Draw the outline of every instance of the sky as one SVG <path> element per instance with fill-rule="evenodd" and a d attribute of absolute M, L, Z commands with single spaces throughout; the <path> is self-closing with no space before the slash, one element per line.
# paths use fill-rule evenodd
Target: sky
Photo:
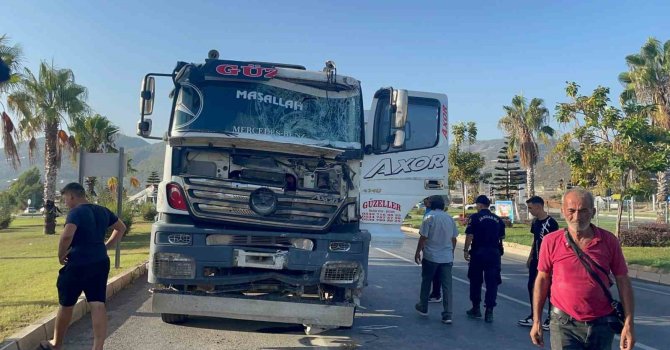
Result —
<path fill-rule="evenodd" d="M 391 86 L 405 89 L 448 94 L 450 123 L 475 121 L 479 130 L 478 139 L 503 138 L 496 122 L 503 116 L 503 106 L 510 104 L 514 94 L 542 98 L 553 116 L 556 103 L 567 101 L 564 90 L 566 81 L 577 81 L 586 95 L 599 85 L 611 87 L 613 104 L 618 106 L 618 96 L 622 89 L 617 79 L 618 74 L 626 70 L 625 56 L 638 52 L 649 36 L 663 41 L 670 40 L 670 0 L 629 1 L 419 1 L 222 1 L 79 1 L 57 1 L 3 0 L 0 6 L 0 31 L 23 48 L 25 67 L 35 71 L 42 60 L 74 71 L 76 82 L 88 87 L 88 102 L 94 111 L 107 117 L 127 135 L 134 135 L 139 113 L 140 80 L 148 72 L 170 73 L 178 61 L 202 63 L 210 49 L 218 49 L 221 59 L 266 61 L 299 64 L 320 71 L 326 60 L 335 60 L 340 74 L 354 77 L 361 81 L 365 106 L 369 109 L 374 92 L 381 87 Z M 158 97 L 153 118 L 155 135 L 166 129 L 170 103 L 167 97 L 169 81 L 158 81 Z"/>

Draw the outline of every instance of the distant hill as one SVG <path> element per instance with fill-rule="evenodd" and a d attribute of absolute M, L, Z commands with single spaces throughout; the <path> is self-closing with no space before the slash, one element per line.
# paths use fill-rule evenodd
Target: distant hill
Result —
<path fill-rule="evenodd" d="M 142 138 L 120 135 L 116 142 L 117 147 L 123 147 L 133 160 L 131 165 L 139 171 L 134 176 L 138 177 L 143 185 L 152 171 L 156 171 L 162 175 L 165 143 L 161 142 L 151 144 Z M 541 193 L 545 191 L 552 191 L 557 188 L 559 179 L 568 179 L 570 174 L 569 167 L 564 162 L 554 163 L 545 163 L 548 151 L 546 146 L 540 144 L 540 160 L 536 172 L 536 190 Z M 44 147 L 44 138 L 39 138 L 38 143 L 38 157 L 32 164 L 28 159 L 27 144 L 19 145 L 19 152 L 21 156 L 21 167 L 15 171 L 8 162 L 0 164 L 0 190 L 8 187 L 12 180 L 17 178 L 19 174 L 33 166 L 37 166 L 39 170 L 43 173 L 44 165 L 43 151 Z M 494 171 L 495 161 L 500 149 L 504 144 L 503 138 L 493 140 L 482 140 L 473 145 L 464 147 L 470 151 L 482 154 L 486 160 L 484 171 Z M 64 154 L 58 182 L 58 184 L 78 180 L 78 167 L 72 161 L 68 154 Z M 0 148 L 0 154 L 4 154 L 4 150 Z"/>
<path fill-rule="evenodd" d="M 568 180 L 570 176 L 570 170 L 568 164 L 562 161 L 558 162 L 548 161 L 549 152 L 555 146 L 555 142 L 551 142 L 548 148 L 545 144 L 539 144 L 540 159 L 536 167 L 536 192 L 541 193 L 545 191 L 555 191 L 558 187 L 560 179 Z M 485 140 L 477 141 L 476 144 L 469 146 L 462 146 L 467 150 L 482 154 L 485 158 L 485 162 L 484 172 L 495 172 L 494 168 L 497 164 L 496 161 L 499 151 L 504 145 L 504 139 L 497 139 L 493 140 Z"/>
<path fill-rule="evenodd" d="M 131 176 L 137 176 L 142 184 L 152 171 L 155 170 L 162 174 L 164 153 L 164 143 L 151 144 L 142 138 L 119 135 L 116 141 L 116 147 L 125 147 L 125 151 L 133 160 L 131 165 L 139 171 Z M 40 138 L 36 140 L 38 144 L 36 158 L 33 160 L 28 159 L 28 151 L 26 143 L 22 143 L 17 146 L 19 150 L 21 165 L 16 171 L 9 162 L 0 163 L 0 190 L 7 188 L 11 183 L 13 179 L 18 178 L 19 174 L 33 167 L 37 167 L 43 175 L 44 169 L 44 138 Z M 67 152 L 64 152 L 57 182 L 59 185 L 78 180 L 78 166 Z M 4 149 L 0 148 L 0 155 L 4 156 Z"/>

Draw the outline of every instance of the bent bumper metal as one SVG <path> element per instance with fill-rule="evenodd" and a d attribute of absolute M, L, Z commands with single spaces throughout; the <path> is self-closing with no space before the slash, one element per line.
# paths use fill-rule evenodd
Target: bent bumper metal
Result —
<path fill-rule="evenodd" d="M 306 324 L 327 327 L 350 327 L 353 323 L 355 305 L 350 303 L 326 303 L 315 301 L 285 301 L 270 297 L 260 296 L 249 297 L 245 296 L 223 296 L 187 294 L 176 291 L 154 289 L 152 297 L 152 312 L 226 318 L 259 321 L 286 323 Z"/>

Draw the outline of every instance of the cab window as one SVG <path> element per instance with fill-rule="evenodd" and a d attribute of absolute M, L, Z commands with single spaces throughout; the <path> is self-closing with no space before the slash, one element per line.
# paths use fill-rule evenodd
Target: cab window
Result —
<path fill-rule="evenodd" d="M 373 145 L 375 153 L 389 153 L 430 148 L 434 147 L 438 143 L 439 127 L 439 118 L 440 102 L 435 99 L 412 97 L 408 97 L 408 109 L 407 122 L 404 128 L 405 134 L 405 142 L 403 146 L 399 148 L 393 147 L 393 141 L 395 137 L 395 131 L 392 127 L 392 116 L 390 112 L 390 104 L 388 93 L 379 96 L 375 116 L 375 121 L 374 140 Z"/>

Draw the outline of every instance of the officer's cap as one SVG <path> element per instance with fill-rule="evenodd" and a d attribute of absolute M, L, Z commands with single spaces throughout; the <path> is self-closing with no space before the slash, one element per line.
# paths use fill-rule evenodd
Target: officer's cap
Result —
<path fill-rule="evenodd" d="M 490 201 L 488 197 L 484 195 L 481 195 L 476 198 L 475 203 L 483 204 L 484 205 L 488 207 L 490 205 Z"/>

